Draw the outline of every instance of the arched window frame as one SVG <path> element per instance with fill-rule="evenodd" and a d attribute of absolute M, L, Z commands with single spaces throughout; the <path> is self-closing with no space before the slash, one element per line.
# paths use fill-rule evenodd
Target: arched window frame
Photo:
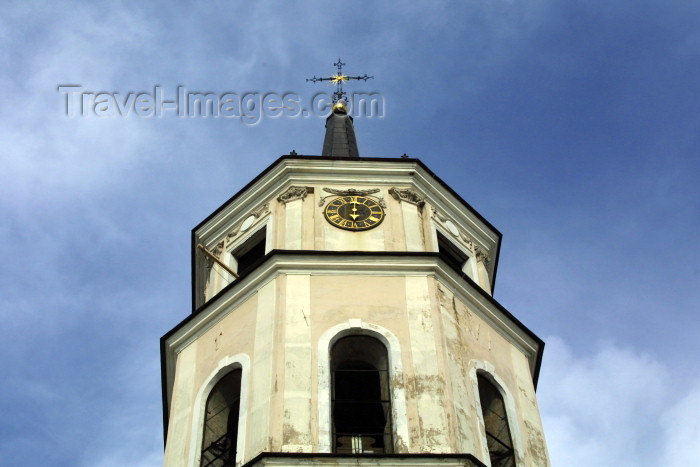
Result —
<path fill-rule="evenodd" d="M 318 418 L 319 422 L 318 439 L 318 451 L 324 453 L 332 453 L 332 441 L 331 376 L 330 353 L 332 346 L 341 338 L 354 335 L 361 335 L 375 338 L 386 347 L 389 364 L 389 380 L 390 384 L 393 449 L 393 453 L 409 452 L 409 443 L 408 426 L 406 416 L 406 400 L 403 382 L 403 368 L 399 342 L 397 337 L 387 329 L 377 325 L 365 323 L 360 319 L 351 319 L 347 322 L 337 325 L 327 330 L 319 339 L 317 359 L 318 369 Z"/>
<path fill-rule="evenodd" d="M 470 378 L 472 385 L 477 410 L 477 417 L 479 425 L 479 437 L 481 444 L 482 461 L 488 466 L 491 466 L 485 429 L 485 424 L 481 408 L 481 404 L 478 380 L 479 375 L 487 378 L 496 388 L 500 393 L 503 399 L 512 442 L 515 455 L 515 460 L 516 466 L 521 464 L 523 457 L 522 441 L 518 422 L 515 416 L 516 412 L 516 408 L 513 396 L 502 379 L 497 375 L 494 365 L 486 361 L 473 360 L 471 363 Z"/>
<path fill-rule="evenodd" d="M 199 467 L 200 462 L 202 438 L 203 434 L 207 399 L 214 386 L 226 375 L 230 372 L 239 369 L 241 370 L 241 382 L 237 439 L 236 446 L 236 465 L 241 465 L 245 458 L 247 413 L 249 390 L 250 358 L 245 354 L 237 354 L 237 355 L 225 357 L 219 361 L 216 367 L 204 381 L 196 395 L 194 405 L 191 442 L 188 457 L 188 467 Z"/>

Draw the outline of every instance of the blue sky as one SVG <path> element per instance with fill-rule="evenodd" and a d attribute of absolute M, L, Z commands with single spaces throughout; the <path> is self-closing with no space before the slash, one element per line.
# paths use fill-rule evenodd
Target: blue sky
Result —
<path fill-rule="evenodd" d="M 323 87 L 306 83 L 305 78 L 332 72 L 332 63 L 341 56 L 349 73 L 375 75 L 375 79 L 349 89 L 380 92 L 385 100 L 385 117 L 355 119 L 361 155 L 395 157 L 405 153 L 421 159 L 504 234 L 495 297 L 547 342 L 538 393 L 552 463 L 557 466 L 690 466 L 700 457 L 700 394 L 699 343 L 700 227 L 700 3 L 691 1 L 490 1 L 331 4 L 217 1 L 174 4 L 162 2 L 65 3 L 12 2 L 4 5 L 0 17 L 0 254 L 0 373 L 0 466 L 154 466 L 162 463 L 159 337 L 190 313 L 189 230 L 283 153 L 320 154 L 324 130 L 322 118 L 262 118 L 256 125 L 220 118 L 66 116 L 59 84 L 77 84 L 89 92 L 149 92 L 159 84 L 169 99 L 178 87 L 210 92 L 294 92 L 306 100 Z"/>

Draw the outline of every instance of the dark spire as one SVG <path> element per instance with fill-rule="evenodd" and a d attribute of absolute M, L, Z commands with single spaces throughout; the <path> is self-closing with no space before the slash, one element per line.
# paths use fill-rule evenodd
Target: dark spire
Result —
<path fill-rule="evenodd" d="M 329 77 L 322 77 L 320 78 L 314 77 L 305 81 L 315 82 L 329 81 L 336 86 L 336 90 L 333 95 L 333 111 L 326 121 L 326 133 L 323 146 L 322 157 L 346 157 L 359 158 L 359 153 L 356 141 L 352 116 L 347 115 L 347 104 L 345 96 L 346 94 L 343 90 L 343 82 L 350 80 L 361 80 L 366 81 L 374 77 L 366 75 L 360 76 L 350 76 L 343 74 L 342 67 L 346 64 L 339 60 L 333 65 L 337 67 L 337 73 Z"/>
<path fill-rule="evenodd" d="M 352 117 L 347 114 L 347 110 L 343 101 L 339 101 L 333 108 L 333 111 L 326 121 L 326 132 L 322 152 L 322 157 L 345 157 L 360 158 L 357 145 Z"/>

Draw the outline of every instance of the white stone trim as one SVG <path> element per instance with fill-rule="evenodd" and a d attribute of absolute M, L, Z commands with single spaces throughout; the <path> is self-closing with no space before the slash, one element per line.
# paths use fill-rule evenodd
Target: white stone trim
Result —
<path fill-rule="evenodd" d="M 302 248 L 303 226 L 304 219 L 303 216 L 303 202 L 304 198 L 300 197 L 284 203 L 284 248 L 290 250 L 299 250 Z"/>
<path fill-rule="evenodd" d="M 194 401 L 191 439 L 187 465 L 191 467 L 196 467 L 200 465 L 201 447 L 207 397 L 213 388 L 220 379 L 232 370 L 241 369 L 241 382 L 237 442 L 236 465 L 241 465 L 245 457 L 245 447 L 249 389 L 250 359 L 245 353 L 222 358 L 214 369 L 205 380 L 198 391 Z"/>
<path fill-rule="evenodd" d="M 313 365 L 312 361 L 313 347 L 311 340 L 311 331 L 308 320 L 311 312 L 311 275 L 287 275 L 285 287 L 285 313 L 280 323 L 284 330 L 284 340 L 278 344 L 283 348 L 284 370 L 282 374 L 283 382 L 283 408 L 282 425 L 283 433 L 295 433 L 294 441 L 285 440 L 280 448 L 284 452 L 313 452 L 313 441 L 311 432 L 312 422 L 312 381 Z M 299 199 L 287 204 L 300 202 Z"/>
<path fill-rule="evenodd" d="M 403 368 L 399 341 L 397 337 L 387 329 L 381 326 L 364 322 L 360 319 L 351 319 L 346 322 L 334 326 L 325 331 L 321 336 L 318 343 L 317 363 L 318 367 L 318 391 L 317 395 L 318 411 L 318 452 L 327 453 L 332 453 L 331 443 L 332 427 L 330 404 L 331 384 L 330 363 L 329 356 L 332 345 L 340 338 L 351 335 L 363 335 L 376 338 L 386 346 L 389 362 L 390 371 L 392 423 L 394 447 L 400 447 L 400 451 L 410 452 L 408 425 L 406 415 L 406 400 L 403 379 Z"/>
<path fill-rule="evenodd" d="M 469 376 L 473 388 L 478 422 L 479 426 L 479 437 L 481 450 L 482 460 L 487 466 L 491 466 L 489 456 L 483 416 L 481 409 L 480 396 L 479 392 L 477 374 L 481 374 L 487 377 L 499 391 L 504 401 L 507 419 L 510 431 L 511 438 L 515 453 L 516 466 L 521 465 L 523 457 L 523 446 L 518 421 L 516 414 L 516 406 L 512 395 L 504 381 L 497 374 L 494 365 L 489 362 L 480 360 L 471 360 L 469 366 Z"/>
<path fill-rule="evenodd" d="M 422 218 L 419 205 L 409 202 L 401 202 L 400 205 L 406 245 L 406 251 L 425 251 L 423 236 L 421 230 Z"/>

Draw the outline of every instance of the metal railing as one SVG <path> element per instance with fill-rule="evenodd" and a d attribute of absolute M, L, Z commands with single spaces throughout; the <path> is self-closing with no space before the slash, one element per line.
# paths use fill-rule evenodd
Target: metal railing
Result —
<path fill-rule="evenodd" d="M 335 452 L 339 454 L 351 454 L 386 453 L 388 452 L 385 445 L 385 440 L 391 439 L 391 433 L 380 432 L 380 433 L 334 433 L 335 447 Z"/>
<path fill-rule="evenodd" d="M 201 467 L 225 467 L 234 466 L 236 461 L 236 452 L 233 448 L 233 444 L 228 434 L 227 433 L 211 443 L 206 449 L 202 450 L 200 463 Z"/>

